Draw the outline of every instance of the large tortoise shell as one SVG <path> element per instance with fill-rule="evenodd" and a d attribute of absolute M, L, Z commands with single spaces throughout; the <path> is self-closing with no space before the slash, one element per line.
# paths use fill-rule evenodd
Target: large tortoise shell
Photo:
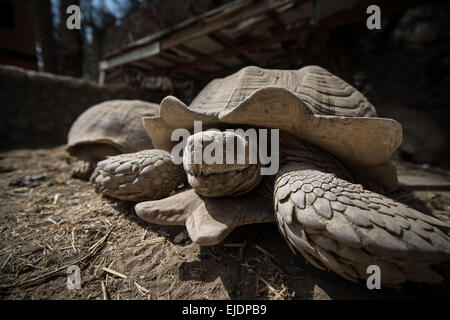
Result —
<path fill-rule="evenodd" d="M 158 115 L 159 109 L 159 105 L 138 100 L 111 100 L 92 106 L 81 114 L 72 125 L 68 135 L 68 141 L 67 148 L 68 152 L 75 156 L 84 156 L 80 153 L 96 153 L 96 146 L 103 145 L 107 145 L 117 149 L 118 153 L 122 153 L 133 152 L 153 148 L 152 144 L 142 124 L 142 116 L 154 116 Z"/>

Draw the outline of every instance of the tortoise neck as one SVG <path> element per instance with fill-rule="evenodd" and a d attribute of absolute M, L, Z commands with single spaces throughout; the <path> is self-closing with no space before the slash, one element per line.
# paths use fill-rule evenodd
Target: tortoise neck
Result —
<path fill-rule="evenodd" d="M 330 153 L 313 144 L 309 143 L 298 137 L 280 130 L 279 149 L 279 157 L 280 169 L 285 165 L 292 162 L 301 163 L 305 166 L 310 166 L 325 172 L 333 172 L 337 175 L 347 179 L 353 180 L 352 174 L 342 161 Z"/>
<path fill-rule="evenodd" d="M 265 198 L 271 198 L 273 193 L 274 183 L 276 178 L 287 172 L 294 170 L 299 170 L 314 169 L 326 173 L 333 173 L 338 177 L 352 182 L 355 180 L 350 170 L 338 158 L 322 149 L 305 141 L 298 137 L 288 133 L 280 131 L 279 142 L 279 169 L 277 174 L 265 176 L 256 191 Z"/>

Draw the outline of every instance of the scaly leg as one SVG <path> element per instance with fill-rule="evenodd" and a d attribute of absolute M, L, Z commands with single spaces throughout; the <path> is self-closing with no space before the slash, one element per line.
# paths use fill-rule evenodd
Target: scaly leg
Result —
<path fill-rule="evenodd" d="M 371 265 L 379 265 L 381 272 L 381 283 L 386 286 L 397 287 L 405 281 L 432 283 L 441 281 L 442 277 L 429 267 L 450 258 L 450 241 L 448 233 L 449 225 L 439 220 L 424 214 L 379 194 L 366 190 L 362 186 L 337 177 L 335 173 L 329 173 L 312 164 L 289 162 L 279 172 L 275 183 L 274 196 L 274 206 L 279 229 L 292 250 L 300 252 L 307 260 L 318 268 L 331 270 L 343 277 L 355 282 L 360 278 L 368 278 L 367 267 Z"/>
<path fill-rule="evenodd" d="M 96 166 L 96 161 L 82 160 L 78 160 L 73 166 L 73 168 L 71 172 L 71 176 L 78 179 L 85 180 L 89 180 L 89 179 L 93 172 Z"/>
<path fill-rule="evenodd" d="M 110 157 L 98 163 L 96 168 L 90 179 L 95 185 L 96 191 L 118 199 L 136 202 L 146 200 L 159 199 L 167 196 L 179 186 L 186 181 L 186 175 L 181 165 L 175 165 L 172 161 L 171 156 L 167 151 L 155 149 L 120 155 Z"/>

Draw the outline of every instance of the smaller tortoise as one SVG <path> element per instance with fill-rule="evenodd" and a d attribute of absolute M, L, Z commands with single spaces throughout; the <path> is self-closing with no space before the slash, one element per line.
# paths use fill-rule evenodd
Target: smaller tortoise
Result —
<path fill-rule="evenodd" d="M 153 148 L 151 141 L 143 127 L 141 118 L 145 116 L 154 116 L 158 115 L 159 109 L 159 105 L 138 100 L 110 100 L 93 106 L 84 111 L 76 120 L 72 125 L 68 135 L 67 152 L 78 159 L 72 172 L 73 176 L 81 179 L 88 180 L 94 169 L 98 161 L 105 159 L 108 156 L 129 152 L 134 152 Z"/>
<path fill-rule="evenodd" d="M 426 282 L 430 283 L 442 281 L 442 277 L 429 267 L 450 258 L 449 225 L 379 194 L 395 190 L 397 183 L 396 169 L 390 161 L 391 155 L 401 142 L 401 124 L 391 119 L 378 118 L 374 107 L 359 91 L 321 67 L 309 66 L 298 70 L 270 70 L 248 67 L 226 78 L 214 80 L 187 106 L 174 97 L 166 97 L 161 104 L 159 117 L 143 117 L 144 125 L 155 148 L 147 153 L 139 153 L 115 156 L 100 162 L 94 175 L 96 186 L 111 196 L 139 201 L 147 196 L 149 200 L 135 205 L 136 214 L 146 221 L 161 224 L 185 224 L 192 240 L 201 245 L 219 244 L 237 225 L 275 220 L 281 233 L 292 250 L 300 253 L 312 264 L 321 269 L 330 270 L 351 281 L 367 278 L 367 269 L 371 264 L 381 267 L 383 285 L 395 287 L 406 281 Z M 213 142 L 224 143 L 231 133 L 224 131 L 203 131 L 190 136 L 184 149 L 183 166 L 193 190 L 188 190 L 160 200 L 162 194 L 169 194 L 183 179 L 179 166 L 173 164 L 168 152 L 174 145 L 170 138 L 174 129 L 183 128 L 191 130 L 197 120 L 202 120 L 203 128 L 279 128 L 279 157 L 280 169 L 275 175 L 261 177 L 259 168 L 263 163 L 238 165 L 211 163 L 193 163 L 193 145 L 200 141 L 204 152 Z M 156 170 L 163 179 L 140 179 Z M 177 182 L 160 184 L 168 177 L 178 177 Z M 246 140 L 236 135 L 237 140 L 246 146 Z M 161 176 L 164 169 L 171 172 Z"/>

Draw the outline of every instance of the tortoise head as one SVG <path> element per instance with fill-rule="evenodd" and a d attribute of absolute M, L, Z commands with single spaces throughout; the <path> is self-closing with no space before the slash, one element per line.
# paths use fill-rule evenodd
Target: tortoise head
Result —
<path fill-rule="evenodd" d="M 183 165 L 188 177 L 188 182 L 199 194 L 209 197 L 218 197 L 230 195 L 237 195 L 245 193 L 251 190 L 261 181 L 260 166 L 257 161 L 256 141 L 245 137 L 241 134 L 230 131 L 209 130 L 200 132 L 190 136 L 187 141 L 183 156 Z"/>

